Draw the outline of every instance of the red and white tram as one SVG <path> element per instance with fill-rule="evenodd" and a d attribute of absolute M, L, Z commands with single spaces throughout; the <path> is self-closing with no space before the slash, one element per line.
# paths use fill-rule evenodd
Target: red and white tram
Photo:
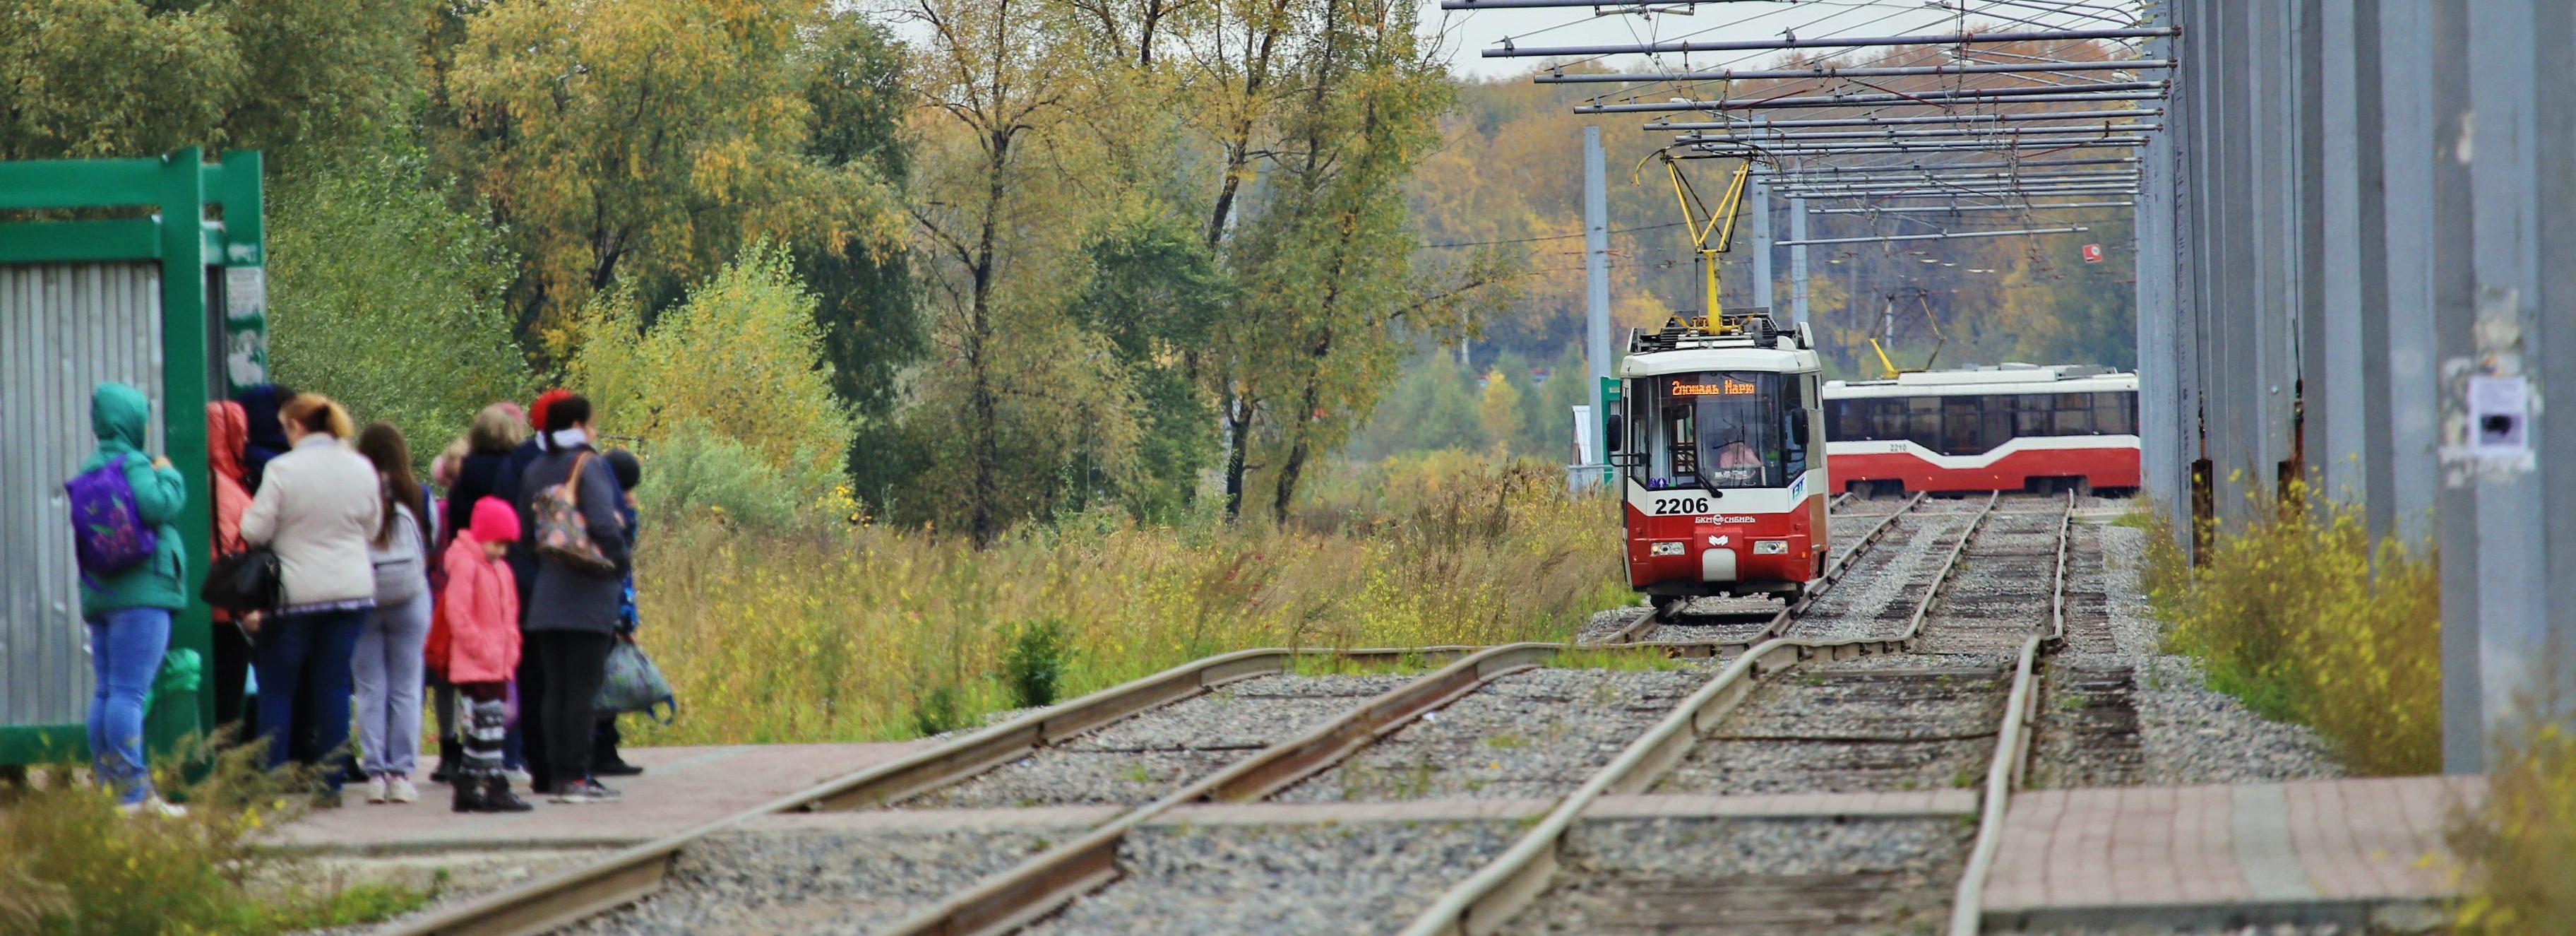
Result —
<path fill-rule="evenodd" d="M 1632 333 L 1627 356 L 1620 362 L 1621 400 L 1608 440 L 1625 493 L 1626 564 L 1632 587 L 1663 609 L 1695 597 L 1774 595 L 1794 600 L 1822 572 L 1828 554 L 1826 532 L 1827 467 L 1823 460 L 1819 358 L 1806 331 L 1780 332 L 1765 314 L 1721 317 L 1715 329 L 1676 320 L 1657 333 Z"/>
<path fill-rule="evenodd" d="M 2136 374 L 2092 366 L 2007 364 L 1998 367 L 1907 373 L 1885 380 L 1827 382 L 1823 389 L 1828 455 L 1836 488 L 1873 496 L 1903 492 L 2076 491 L 2101 492 L 2133 490 L 2141 483 Z"/>

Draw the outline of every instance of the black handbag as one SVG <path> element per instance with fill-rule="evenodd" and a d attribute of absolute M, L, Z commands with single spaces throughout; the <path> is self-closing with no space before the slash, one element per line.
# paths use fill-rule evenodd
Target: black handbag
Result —
<path fill-rule="evenodd" d="M 211 565 L 199 591 L 199 597 L 211 606 L 237 614 L 274 611 L 282 604 L 282 582 L 279 560 L 273 551 L 262 547 L 256 547 L 218 557 Z"/>

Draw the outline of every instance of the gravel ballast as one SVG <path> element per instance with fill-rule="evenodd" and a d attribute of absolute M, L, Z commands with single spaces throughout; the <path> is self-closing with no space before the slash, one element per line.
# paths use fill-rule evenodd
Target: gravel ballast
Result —
<path fill-rule="evenodd" d="M 1974 830 L 1949 819 L 1861 819 L 1841 822 L 1803 819 L 1673 819 L 1587 821 L 1574 828 L 1564 862 L 1549 890 L 1501 930 L 1517 934 L 1587 934 L 1612 932 L 1776 934 L 1864 934 L 1938 932 Z"/>
<path fill-rule="evenodd" d="M 1911 612 L 1957 535 L 1964 518 L 1940 513 L 1917 513 L 1901 519 L 1833 588 L 1821 594 L 1789 629 L 1789 637 L 1833 641 L 1891 637 L 1901 633 Z"/>
<path fill-rule="evenodd" d="M 2345 774 L 2312 731 L 2303 726 L 2273 721 L 2254 713 L 2235 698 L 2207 688 L 2196 660 L 2160 652 L 2161 626 L 2151 615 L 2139 583 L 2146 545 L 2146 531 L 2127 526 L 2103 526 L 2099 533 L 2113 650 L 2094 662 L 2129 665 L 2137 682 L 2133 697 L 2145 763 L 2139 782 L 2151 784 L 2215 784 L 2334 778 Z"/>
<path fill-rule="evenodd" d="M 1715 672 L 1703 662 L 1673 670 L 1642 671 L 1544 668 L 1502 676 L 1437 711 L 1430 712 L 1328 770 L 1277 794 L 1274 799 L 1295 802 L 1406 800 L 1428 798 L 1514 798 L 1559 796 L 1572 791 Z"/>
<path fill-rule="evenodd" d="M 718 833 L 683 850 L 661 891 L 642 901 L 560 931 L 578 936 L 675 936 L 704 933 L 823 934 L 866 933 L 892 923 L 1010 867 L 1079 829 L 988 828 L 857 832 L 819 830 Z"/>
<path fill-rule="evenodd" d="M 1036 936 L 1090 936 L 1094 934 L 1191 933 L 1336 934 L 1394 931 L 1451 886 L 1505 850 L 1522 829 L 1509 822 L 1453 823 L 1367 823 L 1270 827 L 1145 827 L 1129 834 L 1119 852 L 1124 877 L 1022 932 Z"/>
<path fill-rule="evenodd" d="M 994 808 L 1065 805 L 1141 805 L 1268 746 L 1290 738 L 1414 678 L 1402 675 L 1311 675 L 1279 674 L 1244 679 L 1101 727 L 966 780 L 910 798 L 898 806 L 911 809 Z"/>
<path fill-rule="evenodd" d="M 1886 655 L 1836 663 L 1811 661 L 1766 680 L 1652 790 L 1661 794 L 1855 793 L 1944 789 L 1972 785 L 1992 755 L 2010 677 L 2005 667 L 1910 655 Z"/>

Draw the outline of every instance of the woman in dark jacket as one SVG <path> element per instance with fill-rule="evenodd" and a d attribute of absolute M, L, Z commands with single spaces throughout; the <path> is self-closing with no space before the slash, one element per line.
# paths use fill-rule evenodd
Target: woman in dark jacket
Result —
<path fill-rule="evenodd" d="M 596 701 L 620 617 L 624 577 L 631 567 L 630 546 L 619 511 L 623 495 L 610 466 L 589 443 L 592 415 L 589 401 L 577 395 L 554 400 L 546 413 L 546 453 L 529 464 L 520 481 L 518 502 L 526 542 L 539 539 L 534 505 L 560 484 L 572 488 L 588 537 L 613 567 L 604 574 L 591 572 L 544 553 L 537 554 L 535 579 L 523 627 L 521 718 L 531 748 L 543 747 L 543 760 L 531 755 L 532 779 L 558 803 L 614 801 L 619 795 L 588 776 Z"/>

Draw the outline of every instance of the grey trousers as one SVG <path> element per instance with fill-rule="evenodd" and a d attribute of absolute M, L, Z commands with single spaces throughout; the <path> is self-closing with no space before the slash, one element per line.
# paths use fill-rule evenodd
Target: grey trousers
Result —
<path fill-rule="evenodd" d="M 410 601 L 371 609 L 359 636 L 351 665 L 359 743 L 362 749 L 361 769 L 368 774 L 410 774 L 416 766 L 421 728 L 424 648 L 432 611 L 430 590 L 425 585 Z"/>

